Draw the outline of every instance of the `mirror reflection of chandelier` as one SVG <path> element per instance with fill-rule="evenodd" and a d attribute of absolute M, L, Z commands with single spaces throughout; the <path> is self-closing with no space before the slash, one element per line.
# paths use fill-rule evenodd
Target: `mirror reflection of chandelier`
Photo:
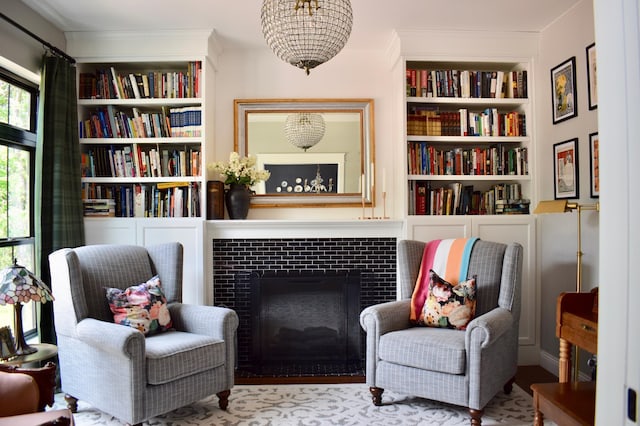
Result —
<path fill-rule="evenodd" d="M 284 61 L 304 70 L 308 76 L 311 69 L 330 60 L 343 48 L 349 38 L 352 29 L 353 15 L 350 0 L 263 0 L 261 15 L 261 22 L 264 38 L 275 54 Z"/>
<path fill-rule="evenodd" d="M 302 112 L 298 113 L 289 114 L 286 118 L 284 127 L 285 135 L 289 143 L 305 151 L 319 142 L 323 137 L 325 133 L 325 121 L 321 114 L 315 113 Z"/>

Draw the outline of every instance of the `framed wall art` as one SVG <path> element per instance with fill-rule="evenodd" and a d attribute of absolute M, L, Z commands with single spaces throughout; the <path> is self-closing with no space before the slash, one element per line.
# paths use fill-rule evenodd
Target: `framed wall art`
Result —
<path fill-rule="evenodd" d="M 589 110 L 597 109 L 597 84 L 596 61 L 596 54 L 595 43 L 593 43 L 586 47 L 587 73 L 588 90 Z"/>
<path fill-rule="evenodd" d="M 9 327 L 5 326 L 0 328 L 0 359 L 5 360 L 10 358 L 14 356 L 16 351 L 15 346 L 14 340 Z"/>
<path fill-rule="evenodd" d="M 590 143 L 590 193 L 592 198 L 599 198 L 599 139 L 598 132 L 594 132 L 589 135 Z"/>
<path fill-rule="evenodd" d="M 552 105 L 553 125 L 577 116 L 576 68 L 576 60 L 574 56 L 553 68 L 551 70 Z"/>
<path fill-rule="evenodd" d="M 554 199 L 570 199 L 579 198 L 579 191 L 578 172 L 579 168 L 578 159 L 578 138 L 574 138 L 569 140 L 554 144 L 553 148 L 554 158 Z"/>

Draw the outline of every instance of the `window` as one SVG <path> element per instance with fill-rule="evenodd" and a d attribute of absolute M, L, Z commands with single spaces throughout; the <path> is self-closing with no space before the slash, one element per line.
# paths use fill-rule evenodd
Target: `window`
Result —
<path fill-rule="evenodd" d="M 10 266 L 15 260 L 33 272 L 35 268 L 34 227 L 33 201 L 34 197 L 36 135 L 35 130 L 38 89 L 33 85 L 0 68 L 0 269 Z M 36 331 L 36 316 L 33 302 L 24 306 L 22 313 L 25 336 L 33 335 Z M 0 326 L 10 325 L 13 330 L 13 307 L 9 305 L 0 306 Z"/>

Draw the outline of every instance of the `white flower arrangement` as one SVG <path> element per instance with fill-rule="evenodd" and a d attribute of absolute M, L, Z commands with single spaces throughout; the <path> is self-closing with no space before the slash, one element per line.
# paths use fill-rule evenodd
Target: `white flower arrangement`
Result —
<path fill-rule="evenodd" d="M 249 187 L 259 182 L 268 180 L 270 176 L 270 172 L 266 170 L 255 170 L 256 159 L 255 156 L 249 155 L 245 157 L 241 157 L 237 152 L 231 152 L 229 158 L 229 163 L 221 162 L 221 161 L 210 163 L 208 169 L 219 173 L 225 184 L 237 184 Z"/>

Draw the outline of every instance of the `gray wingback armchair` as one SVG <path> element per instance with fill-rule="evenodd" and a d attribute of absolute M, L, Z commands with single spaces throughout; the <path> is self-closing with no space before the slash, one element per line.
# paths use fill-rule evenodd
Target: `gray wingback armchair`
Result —
<path fill-rule="evenodd" d="M 183 247 L 178 243 L 168 243 L 149 247 L 122 245 L 98 245 L 58 250 L 49 256 L 53 292 L 55 297 L 54 312 L 62 390 L 68 395 L 69 408 L 75 411 L 77 399 L 83 400 L 124 422 L 135 424 L 217 393 L 220 409 L 226 409 L 230 392 L 234 382 L 236 333 L 238 318 L 235 312 L 225 308 L 182 304 Z M 166 297 L 173 326 L 171 330 L 148 336 L 134 328 L 114 323 L 105 291 L 106 287 L 124 289 L 147 281 L 158 274 Z"/>
<path fill-rule="evenodd" d="M 511 391 L 517 368 L 518 341 L 523 247 L 515 242 L 508 245 L 480 240 L 476 242 L 471 254 L 468 272 L 469 277 L 476 275 L 476 314 L 465 330 L 413 326 L 409 323 L 411 298 L 420 268 L 425 242 L 405 240 L 398 243 L 398 258 L 399 300 L 368 307 L 362 311 L 360 318 L 361 325 L 366 332 L 366 381 L 370 388 L 375 405 L 381 405 L 383 389 L 461 406 L 468 407 L 472 425 L 480 425 L 483 408 L 502 388 L 507 394 Z"/>

